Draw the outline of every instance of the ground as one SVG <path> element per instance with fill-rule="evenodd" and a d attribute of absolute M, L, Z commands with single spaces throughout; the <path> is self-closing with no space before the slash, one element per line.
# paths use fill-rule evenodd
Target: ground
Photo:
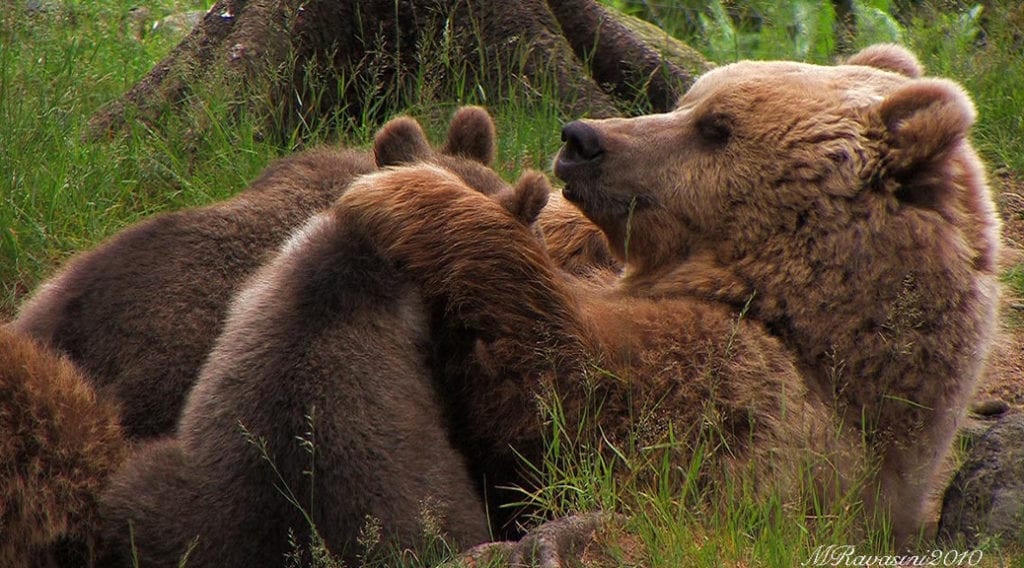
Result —
<path fill-rule="evenodd" d="M 999 401 L 1006 403 L 1010 410 L 1024 411 L 1024 319 L 1024 294 L 1009 285 L 1003 285 L 1000 311 L 1000 332 L 989 358 L 988 367 L 980 379 L 970 409 L 997 416 L 1001 414 Z M 1024 263 L 1024 174 L 1007 170 L 990 172 L 990 183 L 996 197 L 999 213 L 1003 223 L 1002 232 L 1003 247 L 999 266 L 1004 273 Z M 993 416 L 979 416 L 977 412 L 971 412 L 963 426 L 962 433 L 965 440 L 973 439 L 990 427 Z M 939 484 L 929 503 L 930 511 L 927 532 L 932 533 L 937 523 L 946 484 Z M 961 456 L 955 456 L 945 466 L 941 474 L 951 479 L 959 467 Z"/>
<path fill-rule="evenodd" d="M 989 368 L 979 385 L 974 398 L 975 405 L 995 398 L 1004 401 L 1014 408 L 1024 410 L 1024 385 L 1021 380 L 1024 376 L 1024 298 L 1020 292 L 1007 285 L 1003 289 L 1001 312 L 1001 336 L 990 359 Z M 1007 170 L 990 173 L 992 183 L 1003 224 L 1003 241 L 1004 247 L 1001 258 L 1001 268 L 1005 271 L 1024 263 L 1024 174 Z"/>

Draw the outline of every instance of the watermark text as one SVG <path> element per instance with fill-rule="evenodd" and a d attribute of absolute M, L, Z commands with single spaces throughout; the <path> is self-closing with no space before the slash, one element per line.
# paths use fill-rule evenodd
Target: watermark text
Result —
<path fill-rule="evenodd" d="M 866 567 L 886 566 L 897 567 L 971 567 L 979 565 L 983 557 L 983 551 L 979 550 L 964 551 L 952 550 L 935 550 L 914 554 L 871 555 L 858 552 L 853 545 L 834 545 L 818 545 L 809 559 L 801 563 L 801 566 L 833 566 Z"/>

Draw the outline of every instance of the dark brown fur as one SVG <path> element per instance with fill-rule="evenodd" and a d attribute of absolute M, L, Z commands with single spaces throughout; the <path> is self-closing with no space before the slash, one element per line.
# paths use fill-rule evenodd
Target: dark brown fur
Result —
<path fill-rule="evenodd" d="M 317 216 L 295 237 L 284 253 L 261 269 L 235 299 L 224 329 L 184 410 L 176 440 L 149 446 L 117 474 L 104 500 L 109 563 L 128 566 L 130 522 L 138 554 L 145 566 L 175 566 L 194 538 L 199 540 L 189 556 L 190 567 L 283 566 L 291 530 L 302 547 L 310 546 L 310 528 L 299 508 L 304 507 L 330 550 L 353 565 L 363 552 L 356 541 L 367 523 L 378 521 L 389 545 L 416 546 L 424 533 L 425 511 L 434 516 L 447 536 L 464 545 L 487 539 L 487 520 L 460 456 L 448 443 L 440 401 L 424 368 L 429 346 L 429 324 L 412 286 L 378 257 L 374 245 L 329 219 Z M 243 434 L 241 426 L 265 441 L 268 462 Z M 291 505 L 275 487 L 285 485 L 300 501 Z M 301 435 L 315 441 L 315 454 L 308 453 L 298 439 Z"/>
<path fill-rule="evenodd" d="M 228 201 L 201 208 L 164 214 L 146 220 L 118 234 L 94 250 L 78 256 L 24 305 L 13 327 L 67 354 L 88 373 L 100 394 L 122 404 L 124 428 L 130 437 L 144 438 L 171 432 L 187 393 L 222 326 L 229 298 L 294 228 L 335 199 L 355 176 L 375 169 L 369 155 L 348 150 L 321 148 L 284 158 L 271 165 L 248 189 Z"/>
<path fill-rule="evenodd" d="M 125 457 L 127 446 L 119 424 L 117 408 L 109 402 L 97 398 L 85 377 L 72 363 L 38 343 L 5 327 L 0 327 L 0 535 L 0 566 L 32 566 L 61 561 L 66 565 L 83 565 L 88 561 L 97 522 L 98 496 L 110 474 Z"/>
<path fill-rule="evenodd" d="M 24 305 L 12 327 L 63 352 L 87 372 L 101 396 L 111 397 L 123 407 L 123 425 L 130 438 L 145 438 L 168 433 L 174 428 L 187 393 L 221 329 L 230 297 L 296 227 L 337 198 L 355 177 L 376 169 L 368 154 L 340 148 L 320 148 L 279 159 L 243 192 L 229 200 L 201 208 L 164 214 L 145 220 L 115 236 L 92 251 L 80 255 L 48 282 Z M 444 151 L 464 156 L 483 170 L 494 157 L 494 125 L 483 109 L 466 107 L 454 117 Z M 432 152 L 424 137 L 418 138 L 424 152 Z"/>
<path fill-rule="evenodd" d="M 291 530 L 303 548 L 311 544 L 312 532 L 300 508 L 304 508 L 328 549 L 353 566 L 365 552 L 357 541 L 368 522 L 378 522 L 385 545 L 418 546 L 431 519 L 444 536 L 464 546 L 488 539 L 487 517 L 466 464 L 450 440 L 444 397 L 437 389 L 427 363 L 431 353 L 431 309 L 421 301 L 417 286 L 397 266 L 382 256 L 376 242 L 327 214 L 315 215 L 235 297 L 224 328 L 185 407 L 176 438 L 147 446 L 118 473 L 104 499 L 105 562 L 125 566 L 130 558 L 129 523 L 140 560 L 146 566 L 174 566 L 194 541 L 187 565 L 201 567 L 275 566 L 283 563 Z M 441 172 L 454 181 L 469 177 L 482 183 L 470 190 L 487 201 L 497 196 L 511 209 L 502 213 L 515 223 L 533 222 L 550 189 L 543 175 L 527 174 L 514 191 L 469 157 L 457 157 L 451 169 L 436 164 L 453 160 L 430 152 L 417 125 L 401 118 L 383 129 L 375 148 L 378 157 L 428 153 L 428 165 L 393 170 Z M 300 501 L 290 504 L 277 488 L 286 486 Z M 316 454 L 307 453 L 298 437 L 312 440 Z M 261 443 L 243 436 L 242 427 Z"/>

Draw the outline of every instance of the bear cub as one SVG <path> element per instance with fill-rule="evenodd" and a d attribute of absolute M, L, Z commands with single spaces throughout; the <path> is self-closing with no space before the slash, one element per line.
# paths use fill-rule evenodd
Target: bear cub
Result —
<path fill-rule="evenodd" d="M 379 527 L 383 546 L 417 547 L 429 529 L 463 546 L 489 539 L 486 513 L 462 455 L 451 444 L 443 397 L 429 368 L 432 338 L 430 309 L 403 270 L 386 259 L 377 243 L 327 212 L 317 214 L 289 238 L 275 257 L 258 270 L 233 298 L 224 327 L 187 402 L 175 437 L 145 446 L 115 476 L 103 499 L 105 563 L 130 566 L 133 551 L 146 566 L 175 566 L 187 552 L 189 566 L 236 567 L 280 565 L 291 552 L 306 555 L 321 545 L 352 566 L 371 553 L 359 542 L 368 527 Z M 406 174 L 410 190 L 428 192 L 437 175 L 499 205 L 514 223 L 533 224 L 551 190 L 544 175 L 528 172 L 513 189 L 475 158 L 490 153 L 493 135 L 477 140 L 470 157 L 449 146 L 434 153 L 416 122 L 402 117 L 387 124 L 375 140 L 376 161 L 386 167 L 380 175 Z M 369 174 L 359 183 L 373 185 L 376 174 Z"/>
<path fill-rule="evenodd" d="M 173 432 L 187 394 L 221 330 L 231 297 L 286 239 L 290 233 L 341 195 L 354 178 L 377 169 L 370 153 L 325 146 L 285 157 L 271 164 L 247 189 L 231 199 L 204 207 L 162 214 L 148 218 L 112 237 L 93 250 L 78 255 L 55 276 L 46 281 L 22 307 L 11 328 L 63 352 L 85 372 L 101 396 L 118 402 L 122 410 L 123 427 L 130 438 L 145 439 Z M 494 159 L 494 125 L 489 115 L 479 107 L 464 107 L 454 114 L 442 153 L 488 166 Z"/>

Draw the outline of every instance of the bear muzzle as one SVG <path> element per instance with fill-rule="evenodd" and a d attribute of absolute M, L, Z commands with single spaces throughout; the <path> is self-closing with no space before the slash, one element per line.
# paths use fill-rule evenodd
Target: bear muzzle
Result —
<path fill-rule="evenodd" d="M 605 153 L 601 134 L 597 129 L 583 121 L 573 121 L 563 127 L 561 135 L 563 145 L 554 163 L 554 174 L 568 184 L 562 194 L 571 201 L 578 202 L 581 198 L 580 192 L 597 178 L 600 164 Z"/>

